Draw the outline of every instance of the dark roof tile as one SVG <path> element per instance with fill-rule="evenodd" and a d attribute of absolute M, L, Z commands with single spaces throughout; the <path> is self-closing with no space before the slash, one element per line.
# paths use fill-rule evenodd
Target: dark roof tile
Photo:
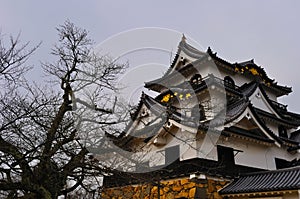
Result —
<path fill-rule="evenodd" d="M 218 192 L 223 195 L 233 194 L 246 193 L 260 192 L 273 191 L 292 190 L 296 189 L 300 189 L 300 167 L 294 167 L 292 168 L 284 169 L 272 171 L 266 171 L 249 174 L 240 177 L 235 180 L 230 184 Z"/>
<path fill-rule="evenodd" d="M 139 184 L 149 182 L 156 182 L 160 180 L 176 178 L 186 176 L 184 177 L 189 177 L 190 174 L 197 173 L 202 173 L 206 175 L 218 177 L 223 177 L 231 179 L 245 173 L 261 171 L 263 170 L 261 169 L 239 165 L 234 165 L 233 168 L 229 168 L 221 162 L 217 161 L 199 158 L 191 159 L 180 161 L 178 159 L 169 165 L 158 166 L 156 171 L 156 168 L 149 169 L 146 165 L 142 173 L 135 173 L 116 171 L 112 171 L 114 175 L 106 176 L 105 175 L 103 184 L 105 188 L 111 187 L 122 186 L 126 185 Z"/>

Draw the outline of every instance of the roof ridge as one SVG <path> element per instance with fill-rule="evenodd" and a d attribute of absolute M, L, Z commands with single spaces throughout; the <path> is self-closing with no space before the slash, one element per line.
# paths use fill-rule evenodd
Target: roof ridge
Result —
<path fill-rule="evenodd" d="M 289 171 L 300 170 L 300 165 L 295 166 L 286 168 L 285 168 L 273 170 L 260 171 L 256 172 L 246 173 L 240 176 L 247 176 L 256 175 L 260 175 L 272 173 L 288 172 Z"/>

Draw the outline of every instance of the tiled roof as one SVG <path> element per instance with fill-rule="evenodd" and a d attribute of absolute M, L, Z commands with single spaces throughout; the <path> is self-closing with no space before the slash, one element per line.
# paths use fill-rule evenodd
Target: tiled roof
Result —
<path fill-rule="evenodd" d="M 298 130 L 296 131 L 292 133 L 291 134 L 291 138 L 290 136 L 291 139 L 299 142 L 300 144 L 300 130 Z"/>
<path fill-rule="evenodd" d="M 240 89 L 243 94 L 248 97 L 250 97 L 252 95 L 259 85 L 259 83 L 255 81 L 251 81 L 250 83 L 246 83 L 241 86 Z"/>
<path fill-rule="evenodd" d="M 255 110 L 260 116 L 260 117 L 269 119 L 274 120 L 278 123 L 286 126 L 297 127 L 300 125 L 300 120 L 295 118 L 287 119 L 289 118 L 281 118 L 283 119 L 276 117 L 276 115 L 263 110 L 258 108 L 255 108 Z M 281 114 L 280 116 L 282 116 Z"/>
<path fill-rule="evenodd" d="M 223 129 L 225 130 L 221 133 L 225 135 L 229 133 L 229 134 L 231 133 L 239 135 L 248 137 L 253 139 L 258 140 L 269 143 L 274 143 L 274 141 L 270 139 L 259 130 L 254 131 L 254 130 L 251 131 L 242 129 L 234 126 L 231 127 Z"/>
<path fill-rule="evenodd" d="M 187 160 L 179 161 L 178 159 L 169 165 L 164 165 L 158 166 L 156 171 L 153 167 L 150 173 L 148 167 L 143 168 L 143 173 L 130 173 L 118 171 L 113 171 L 113 175 L 107 176 L 104 177 L 103 186 L 107 188 L 127 185 L 139 184 L 147 182 L 156 182 L 160 180 L 171 179 L 182 177 L 189 177 L 190 174 L 197 173 L 203 173 L 210 176 L 227 178 L 232 179 L 237 176 L 244 173 L 263 171 L 261 169 L 239 165 L 235 165 L 229 169 L 227 166 L 217 161 L 199 158 L 195 158 Z"/>
<path fill-rule="evenodd" d="M 256 108 L 254 108 L 252 104 L 249 104 L 249 99 L 245 96 L 235 101 L 227 106 L 226 113 L 224 120 L 216 119 L 207 123 L 208 122 L 200 123 L 199 121 L 195 121 L 194 118 L 183 115 L 175 109 L 171 109 L 164 104 L 159 102 L 159 99 L 155 99 L 143 93 L 141 100 L 151 112 L 158 116 L 162 119 L 161 128 L 167 119 L 171 119 L 180 123 L 185 126 L 187 126 L 204 130 L 207 130 L 209 126 L 213 127 L 221 125 L 225 122 L 226 124 L 234 120 L 238 117 L 244 112 L 247 107 L 249 107 L 254 116 L 259 123 L 262 127 L 273 139 L 268 138 L 264 133 L 260 132 L 250 132 L 244 131 L 240 129 L 239 130 L 232 128 L 226 129 L 223 133 L 225 136 L 231 134 L 237 134 L 241 136 L 247 137 L 269 143 L 276 141 L 281 144 L 287 142 L 294 145 L 293 147 L 297 144 L 288 140 L 282 140 L 277 136 L 260 120 L 259 113 Z M 249 90 L 253 90 L 252 83 L 247 86 L 252 88 Z M 209 82 L 208 80 L 207 83 L 203 82 L 206 87 Z M 149 131 L 146 127 L 145 131 Z M 151 131 L 151 134 L 155 133 Z M 220 117 L 221 119 L 224 117 Z M 132 139 L 128 139 L 128 141 Z"/>
<path fill-rule="evenodd" d="M 289 190 L 300 189 L 300 166 L 291 168 L 272 171 L 267 171 L 249 174 L 242 176 L 235 180 L 230 184 L 218 192 L 224 195 L 233 194 L 246 193 L 261 192 L 276 191 Z"/>
<path fill-rule="evenodd" d="M 280 85 L 272 79 L 270 79 L 263 68 L 255 64 L 253 60 L 251 60 L 239 63 L 231 63 L 222 59 L 215 54 L 209 47 L 206 53 L 199 50 L 190 45 L 183 39 L 179 44 L 177 53 L 171 65 L 163 77 L 155 80 L 151 81 L 145 83 L 145 87 L 156 91 L 160 92 L 163 87 L 161 83 L 165 81 L 165 79 L 170 79 L 174 75 L 176 76 L 177 73 L 184 73 L 185 70 L 189 70 L 191 66 L 195 66 L 199 60 L 207 60 L 206 57 L 211 57 L 216 65 L 232 72 L 238 73 L 255 78 L 259 77 L 260 81 L 265 84 L 265 88 L 271 89 L 278 94 L 275 95 L 280 96 L 285 95 L 292 92 L 291 87 L 283 86 Z M 192 63 L 188 64 L 184 66 L 179 68 L 175 68 L 175 65 L 179 58 L 179 55 L 181 51 L 197 60 Z M 176 73 L 172 74 L 174 70 L 178 70 Z M 257 71 L 255 72 L 251 72 L 251 69 Z M 167 84 L 162 84 L 165 85 Z"/>
<path fill-rule="evenodd" d="M 214 62 L 207 59 L 210 56 L 206 55 L 197 59 L 191 63 L 189 63 L 185 65 L 180 68 L 176 69 L 176 72 L 172 72 L 173 68 L 172 67 L 171 73 L 169 69 L 166 74 L 161 77 L 157 79 L 147 82 L 145 82 L 145 88 L 148 88 L 155 91 L 160 92 L 162 88 L 169 88 L 173 85 L 171 80 L 179 80 L 184 81 L 190 74 L 198 72 L 197 71 L 197 67 L 201 66 L 200 65 L 204 66 L 204 64 L 208 64 L 209 63 L 214 64 Z"/>
<path fill-rule="evenodd" d="M 209 126 L 212 127 L 221 125 L 225 122 L 228 123 L 234 120 L 242 114 L 248 106 L 251 112 L 253 113 L 256 119 L 263 128 L 273 139 L 268 138 L 264 135 L 252 133 L 245 133 L 245 131 L 236 130 L 236 129 L 223 132 L 224 135 L 234 134 L 270 143 L 276 141 L 277 144 L 287 144 L 289 151 L 294 151 L 300 148 L 299 142 L 295 143 L 296 139 L 281 139 L 261 121 L 261 118 L 266 119 L 271 119 L 284 125 L 288 125 L 297 126 L 300 122 L 300 118 L 295 117 L 293 118 L 286 117 L 287 111 L 282 111 L 277 108 L 280 104 L 278 103 L 274 105 L 262 88 L 260 83 L 254 81 L 245 84 L 239 87 L 235 87 L 225 84 L 223 80 L 213 76 L 214 75 L 210 75 L 203 78 L 201 83 L 192 86 L 194 88 L 188 88 L 189 82 L 184 82 L 176 87 L 166 91 L 157 96 L 155 99 L 145 94 L 142 95 L 139 105 L 134 114 L 132 119 L 135 120 L 143 104 L 156 115 L 160 117 L 164 121 L 171 119 L 182 124 L 182 125 L 196 128 L 204 130 L 207 130 Z M 180 89 L 191 92 L 197 93 L 202 91 L 212 85 L 222 87 L 228 92 L 235 95 L 234 100 L 227 104 L 225 121 L 217 118 L 209 122 L 201 122 L 197 121 L 192 117 L 188 117 L 179 113 L 176 108 L 168 107 L 165 103 L 161 103 L 161 99 L 166 95 L 176 91 L 181 92 Z M 249 104 L 249 98 L 258 87 L 261 90 L 262 94 L 273 109 L 281 118 L 279 118 L 274 115 L 256 108 L 251 104 Z M 132 123 L 124 130 L 128 133 L 128 130 Z M 223 119 L 222 114 L 219 118 Z M 161 127 L 162 127 L 164 122 L 163 121 Z"/>

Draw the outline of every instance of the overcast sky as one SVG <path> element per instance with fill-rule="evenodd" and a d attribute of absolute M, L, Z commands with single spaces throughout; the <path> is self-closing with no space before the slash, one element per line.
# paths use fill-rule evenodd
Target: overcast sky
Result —
<path fill-rule="evenodd" d="M 111 36 L 118 33 L 135 28 L 150 27 L 158 27 L 172 29 L 188 35 L 202 45 L 205 49 L 209 46 L 222 58 L 230 62 L 243 61 L 254 58 L 255 62 L 265 68 L 270 77 L 275 79 L 282 85 L 292 86 L 294 92 L 280 101 L 289 104 L 289 109 L 300 113 L 300 107 L 297 103 L 300 99 L 300 65 L 298 61 L 300 50 L 300 28 L 299 24 L 300 14 L 300 1 L 262 1 L 258 0 L 246 1 L 156 1 L 144 1 L 138 0 L 124 1 L 106 0 L 108 1 L 94 0 L 84 1 L 80 0 L 60 1 L 56 0 L 46 1 L 28 0 L 24 1 L 8 0 L 1 0 L 0 15 L 0 29 L 3 34 L 16 34 L 21 31 L 21 40 L 36 43 L 44 41 L 40 48 L 30 60 L 38 67 L 38 62 L 33 60 L 45 61 L 49 59 L 50 50 L 57 38 L 55 27 L 63 23 L 67 18 L 78 26 L 87 29 L 96 43 L 100 43 Z"/>

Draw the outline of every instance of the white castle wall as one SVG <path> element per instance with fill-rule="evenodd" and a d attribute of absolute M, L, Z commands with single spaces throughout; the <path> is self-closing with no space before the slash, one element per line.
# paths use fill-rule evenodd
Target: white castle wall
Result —
<path fill-rule="evenodd" d="M 153 158 L 153 160 L 156 160 L 156 163 L 152 162 L 152 166 L 155 165 L 163 165 L 164 163 L 163 157 L 161 152 L 166 148 L 177 145 L 180 145 L 180 161 L 195 158 L 202 158 L 218 161 L 217 150 L 217 145 L 229 147 L 242 152 L 238 152 L 235 157 L 235 162 L 237 165 L 241 165 L 259 168 L 264 169 L 272 170 L 276 169 L 275 158 L 286 159 L 284 160 L 290 161 L 296 158 L 300 158 L 299 153 L 295 154 L 291 154 L 286 151 L 286 148 L 281 148 L 275 145 L 265 145 L 258 143 L 237 138 L 233 138 L 225 139 L 224 137 L 220 137 L 220 139 L 215 139 L 216 143 L 209 143 L 207 141 L 212 139 L 205 137 L 205 134 L 197 136 L 197 142 L 196 139 L 196 134 L 185 131 L 177 130 L 179 131 L 174 131 L 175 136 L 169 136 L 167 145 L 160 147 L 153 147 L 160 150 L 158 153 L 157 158 Z M 206 139 L 204 143 L 204 138 Z M 187 141 L 180 141 L 185 140 Z"/>

